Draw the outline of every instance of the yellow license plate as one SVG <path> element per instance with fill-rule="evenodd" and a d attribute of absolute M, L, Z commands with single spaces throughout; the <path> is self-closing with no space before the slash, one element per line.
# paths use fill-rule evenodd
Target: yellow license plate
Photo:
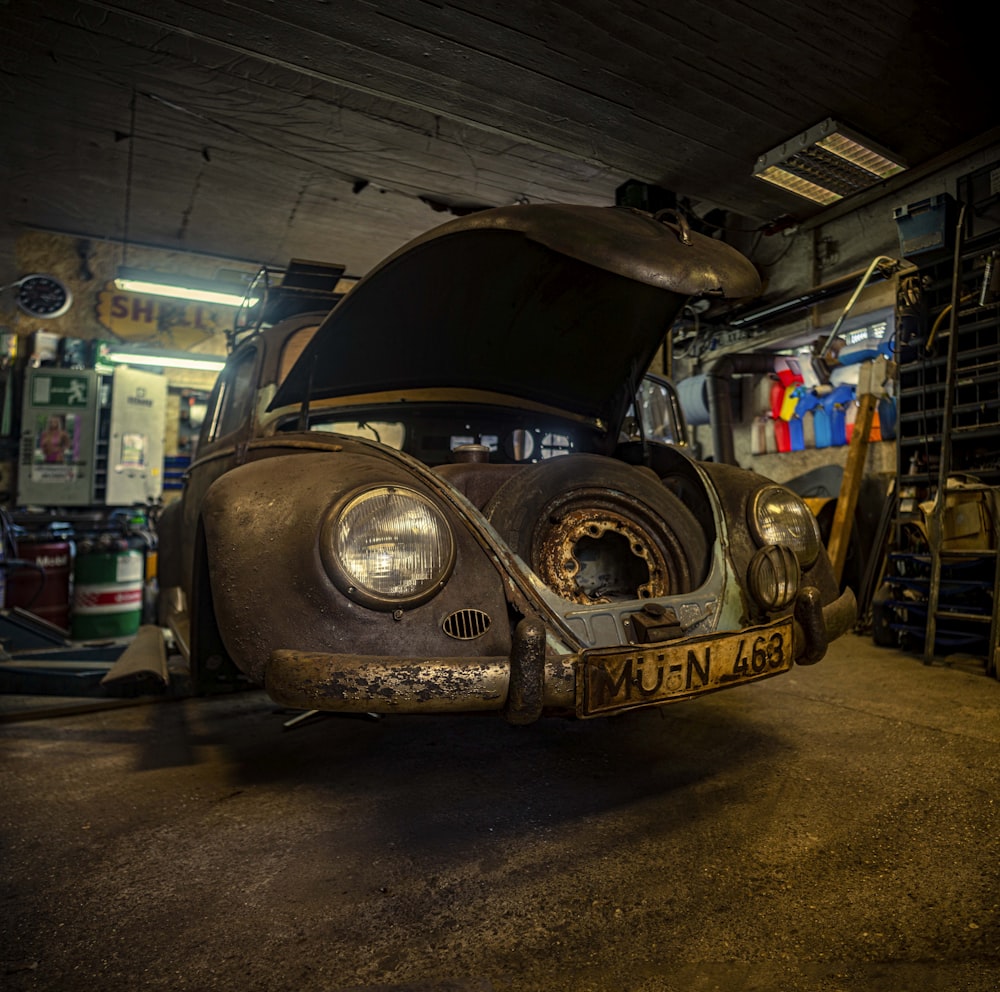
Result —
<path fill-rule="evenodd" d="M 577 671 L 576 710 L 579 717 L 598 716 L 685 698 L 707 692 L 772 676 L 791 668 L 793 661 L 792 625 L 789 620 L 749 629 L 731 635 L 708 635 L 677 642 L 666 642 L 642 646 L 627 646 L 583 652 Z"/>

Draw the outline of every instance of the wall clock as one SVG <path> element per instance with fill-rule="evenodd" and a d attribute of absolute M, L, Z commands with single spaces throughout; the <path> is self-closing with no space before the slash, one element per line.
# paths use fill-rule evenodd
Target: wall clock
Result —
<path fill-rule="evenodd" d="M 16 282 L 16 303 L 21 310 L 32 316 L 40 318 L 54 318 L 62 315 L 68 310 L 72 302 L 72 295 L 67 286 L 54 276 L 42 274 L 31 274 Z"/>

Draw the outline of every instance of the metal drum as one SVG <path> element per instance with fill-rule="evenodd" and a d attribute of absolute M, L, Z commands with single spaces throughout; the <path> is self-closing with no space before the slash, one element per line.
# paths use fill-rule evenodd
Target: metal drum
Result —
<path fill-rule="evenodd" d="M 141 622 L 144 584 L 144 557 L 142 552 L 129 546 L 128 540 L 103 535 L 97 542 L 78 541 L 74 575 L 74 589 L 71 634 L 74 640 L 89 640 L 130 636 L 137 632 Z"/>
<path fill-rule="evenodd" d="M 70 627 L 70 583 L 72 556 L 72 542 L 47 533 L 43 533 L 15 535 L 16 558 L 6 560 L 6 606 L 22 608 L 65 631 Z"/>

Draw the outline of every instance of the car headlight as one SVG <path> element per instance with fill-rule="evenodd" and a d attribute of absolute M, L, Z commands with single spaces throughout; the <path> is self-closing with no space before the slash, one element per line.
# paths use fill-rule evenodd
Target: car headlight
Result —
<path fill-rule="evenodd" d="M 783 487 L 775 485 L 761 489 L 755 496 L 750 509 L 750 527 L 756 541 L 760 546 L 779 545 L 787 547 L 794 551 L 802 567 L 807 568 L 817 559 L 821 546 L 820 530 L 816 519 L 806 504 L 797 494 Z"/>
<path fill-rule="evenodd" d="M 800 563 L 794 551 L 785 545 L 769 545 L 759 549 L 751 560 L 747 573 L 747 585 L 755 600 L 767 610 L 771 612 L 783 609 L 795 600 L 800 584 Z"/>
<path fill-rule="evenodd" d="M 437 593 L 449 576 L 454 562 L 454 540 L 449 526 L 442 513 L 427 497 L 409 488 L 386 485 L 365 490 L 348 497 L 333 508 L 324 524 L 321 536 L 321 554 L 328 572 L 340 590 L 360 604 L 379 609 L 418 605 Z"/>

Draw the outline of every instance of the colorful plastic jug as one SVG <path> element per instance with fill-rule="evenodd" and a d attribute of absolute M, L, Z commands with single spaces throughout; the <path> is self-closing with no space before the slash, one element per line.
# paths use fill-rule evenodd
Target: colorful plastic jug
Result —
<path fill-rule="evenodd" d="M 791 444 L 789 422 L 779 418 L 773 421 L 774 425 L 774 433 L 778 453 L 784 453 L 791 450 Z"/>
<path fill-rule="evenodd" d="M 831 419 L 830 414 L 824 405 L 820 404 L 813 412 L 814 435 L 816 448 L 826 448 L 832 446 Z"/>

